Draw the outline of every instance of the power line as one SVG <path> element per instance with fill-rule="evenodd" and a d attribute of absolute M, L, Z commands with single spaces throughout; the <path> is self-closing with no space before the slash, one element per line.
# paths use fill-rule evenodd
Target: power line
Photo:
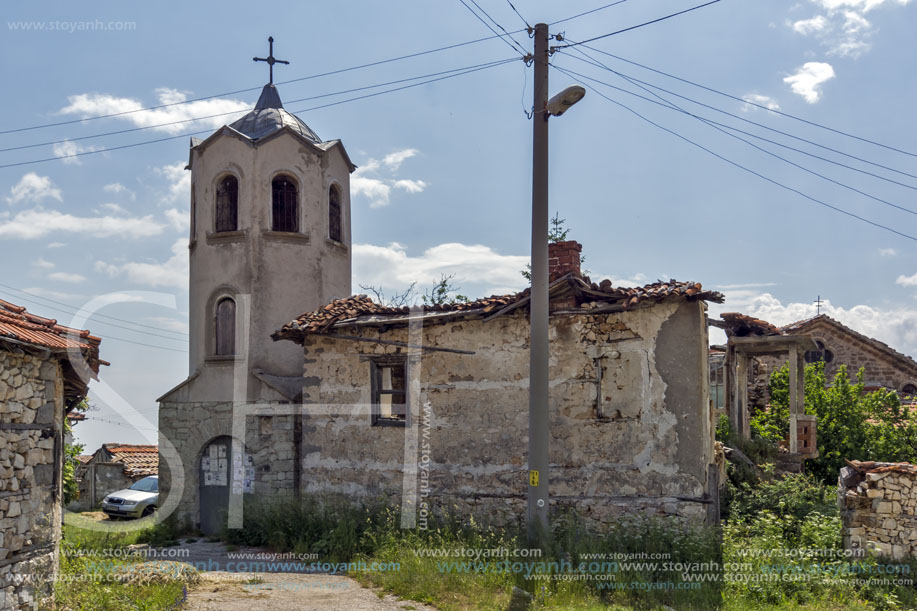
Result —
<path fill-rule="evenodd" d="M 870 220 L 811 196 L 795 188 L 782 183 L 723 156 L 700 144 L 678 133 L 651 120 L 623 103 L 606 96 L 600 91 L 594 90 L 597 95 L 637 116 L 644 121 L 685 141 L 730 164 L 781 188 L 797 194 L 813 202 L 845 215 L 911 240 L 917 241 L 917 237 L 898 231 L 892 228 Z M 554 66 L 560 71 L 572 77 L 573 75 L 561 67 Z"/>
<path fill-rule="evenodd" d="M 20 289 L 1 283 L 0 287 L 13 291 L 27 295 L 33 298 L 32 302 L 43 307 L 48 307 L 57 311 L 62 311 L 62 310 L 50 307 L 35 301 L 35 299 L 45 301 L 69 308 L 78 312 L 84 311 L 83 308 L 48 298 Z M 95 312 L 91 312 L 91 316 L 97 318 L 103 318 L 132 325 L 143 327 L 155 330 L 187 337 L 189 335 L 183 332 L 172 331 L 158 327 L 152 326 L 107 315 Z M 74 312 L 65 312 L 67 314 L 73 314 Z"/>
<path fill-rule="evenodd" d="M 552 26 L 584 16 L 590 14 L 615 6 L 623 3 L 629 0 L 618 0 L 616 1 L 597 8 L 584 12 L 578 14 L 558 21 L 552 22 L 548 25 Z"/>
<path fill-rule="evenodd" d="M 5 130 L 0 131 L 0 135 L 71 124 L 100 119 L 126 115 L 138 112 L 153 110 L 242 93 L 261 90 L 263 86 L 248 88 L 164 104 L 140 108 L 131 110 L 92 116 L 78 119 Z M 482 42 L 503 36 L 497 35 L 472 40 L 423 51 L 349 67 L 278 82 L 274 85 L 282 85 L 329 76 L 413 58 Z M 512 33 L 517 33 L 525 31 L 523 28 Z"/>
<path fill-rule="evenodd" d="M 91 416 L 87 416 L 83 421 L 94 421 L 101 422 L 109 424 L 131 428 L 136 430 L 155 431 L 159 430 L 147 427 L 138 427 L 129 423 L 125 422 L 119 422 L 102 418 Z"/>
<path fill-rule="evenodd" d="M 896 169 L 819 143 L 766 125 L 694 99 L 651 83 L 630 76 L 636 81 L 659 91 L 673 95 L 679 98 L 758 127 L 831 152 L 876 167 L 911 178 L 917 179 L 917 175 Z M 585 61 L 575 56 L 568 56 L 581 61 Z M 611 70 L 609 67 L 599 64 L 600 67 Z M 597 50 L 592 47 L 585 46 L 586 49 Z M 735 98 L 741 102 L 742 98 Z M 682 80 L 677 77 L 671 77 Z M 646 68 L 655 71 L 651 68 Z"/>
<path fill-rule="evenodd" d="M 253 108 L 230 111 L 151 125 L 136 127 L 90 135 L 54 141 L 50 141 L 34 144 L 22 145 L 0 149 L 0 152 L 5 152 L 78 141 L 153 129 L 247 112 Z M 489 66 L 492 62 L 471 66 L 467 66 L 433 73 L 344 90 L 303 98 L 290 100 L 285 103 L 291 104 L 376 88 L 456 72 L 483 66 Z"/>
<path fill-rule="evenodd" d="M 208 129 L 155 139 L 100 149 L 79 152 L 73 154 L 5 164 L 0 165 L 0 169 L 40 163 L 125 149 L 145 145 L 205 134 L 212 133 L 213 130 Z M 499 66 L 511 62 L 518 61 L 519 58 L 512 58 L 487 64 L 460 72 L 370 94 L 346 99 L 331 103 L 293 111 L 294 113 L 302 113 L 338 105 L 419 86 Z"/>
<path fill-rule="evenodd" d="M 765 106 L 702 84 L 692 81 L 614 54 L 577 42 L 591 50 L 613 58 L 688 84 L 731 99 L 748 104 L 803 123 L 879 147 L 913 157 L 917 156 L 917 154 L 888 145 L 813 121 L 805 119 L 783 111 L 769 108 Z"/>
<path fill-rule="evenodd" d="M 591 38 L 581 42 L 550 47 L 552 51 L 559 49 L 567 48 L 595 41 L 653 24 L 714 4 L 722 0 L 710 0 L 709 2 L 699 5 L 646 22 L 609 33 Z"/>
<path fill-rule="evenodd" d="M 741 137 L 726 131 L 717 124 L 701 116 L 688 112 L 665 98 L 636 83 L 628 76 L 606 67 L 610 71 L 654 96 L 663 102 L 663 106 L 692 117 L 723 133 L 775 158 L 806 172 L 829 182 L 847 189 L 883 204 L 917 216 L 916 211 L 876 196 L 812 170 L 753 143 Z M 620 89 L 608 83 L 571 71 L 571 73 L 586 79 L 616 89 Z M 638 95 L 641 99 L 648 99 Z"/>
<path fill-rule="evenodd" d="M 526 29 L 531 29 L 530 25 L 524 17 L 516 8 L 513 4 L 511 0 L 507 0 L 507 2 L 512 9 L 521 20 L 522 20 L 526 27 Z"/>
<path fill-rule="evenodd" d="M 508 34 L 504 28 L 498 24 L 473 0 L 471 0 L 479 10 L 491 19 L 501 29 L 505 32 L 506 38 L 498 32 L 463 0 L 458 1 L 464 6 L 480 21 L 492 32 L 499 37 L 516 52 L 520 52 L 524 58 L 526 51 Z"/>

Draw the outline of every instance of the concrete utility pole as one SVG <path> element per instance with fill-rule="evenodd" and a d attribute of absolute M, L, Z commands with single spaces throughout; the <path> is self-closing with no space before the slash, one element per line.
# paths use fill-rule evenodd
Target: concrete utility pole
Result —
<path fill-rule="evenodd" d="M 549 347 L 548 334 L 548 203 L 548 85 L 549 33 L 547 24 L 539 23 L 534 28 L 533 174 L 532 179 L 531 289 L 530 308 L 530 375 L 528 456 L 529 476 L 527 518 L 529 543 L 534 546 L 547 540 L 549 533 L 549 445 L 548 372 Z"/>

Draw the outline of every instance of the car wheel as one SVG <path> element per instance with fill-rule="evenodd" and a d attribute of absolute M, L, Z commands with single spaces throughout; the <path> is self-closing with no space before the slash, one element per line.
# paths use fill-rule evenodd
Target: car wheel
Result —
<path fill-rule="evenodd" d="M 151 505 L 143 509 L 141 516 L 142 517 L 146 517 L 152 515 L 156 509 L 156 507 Z"/>

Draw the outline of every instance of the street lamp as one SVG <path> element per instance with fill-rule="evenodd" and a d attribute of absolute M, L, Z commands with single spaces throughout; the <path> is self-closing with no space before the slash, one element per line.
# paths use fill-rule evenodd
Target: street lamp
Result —
<path fill-rule="evenodd" d="M 528 458 L 529 476 L 527 514 L 528 536 L 530 544 L 543 546 L 550 534 L 548 517 L 549 501 L 549 455 L 548 362 L 549 358 L 548 325 L 548 186 L 548 120 L 551 115 L 560 116 L 585 95 L 585 89 L 579 86 L 570 87 L 548 100 L 549 33 L 547 24 L 541 23 L 534 27 L 533 177 L 532 206 L 530 321 L 530 369 Z"/>

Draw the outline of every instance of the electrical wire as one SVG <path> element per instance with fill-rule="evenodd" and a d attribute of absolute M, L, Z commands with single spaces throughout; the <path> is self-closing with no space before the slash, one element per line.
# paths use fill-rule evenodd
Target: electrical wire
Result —
<path fill-rule="evenodd" d="M 578 43 L 591 50 L 613 58 L 656 73 L 731 99 L 748 104 L 784 117 L 798 121 L 808 125 L 838 134 L 898 153 L 917 158 L 917 153 L 911 152 L 888 145 L 813 121 L 779 110 L 769 108 L 765 106 L 702 84 L 663 71 L 582 43 Z"/>
<path fill-rule="evenodd" d="M 520 52 L 523 57 L 527 54 L 524 48 L 523 48 L 507 33 L 504 35 L 499 34 L 495 29 L 466 3 L 465 0 L 458 0 L 464 6 L 482 23 L 492 32 L 499 37 L 516 52 Z M 473 0 L 471 0 L 486 16 L 488 14 Z M 507 31 L 497 24 L 505 32 Z"/>
<path fill-rule="evenodd" d="M 860 162 L 911 178 L 917 179 L 917 175 L 890 167 L 819 143 L 767 125 L 705 103 L 651 83 L 631 76 L 635 81 L 652 88 L 728 116 L 732 117 L 741 121 L 790 138 L 834 153 Z M 573 55 L 568 56 L 583 61 L 583 60 Z M 585 48 L 596 50 L 591 47 L 585 45 Z M 603 65 L 599 66 L 611 70 Z"/>
<path fill-rule="evenodd" d="M 5 152 L 85 140 L 171 126 L 180 124 L 249 112 L 253 109 L 249 108 L 184 119 L 163 123 L 130 128 L 90 135 L 26 145 L 22 145 L 0 149 L 0 152 Z M 495 62 L 489 62 L 472 66 L 468 66 L 412 77 L 381 83 L 302 98 L 287 101 L 286 104 L 291 104 L 371 89 L 432 77 L 489 65 Z M 515 61 L 515 57 L 510 59 Z"/>
<path fill-rule="evenodd" d="M 653 24 L 681 15 L 712 5 L 722 0 L 709 0 L 711 1 L 699 5 L 646 22 L 609 33 L 591 38 L 584 41 L 563 45 L 555 46 L 551 47 L 551 51 L 584 44 L 626 32 L 649 25 Z"/>
<path fill-rule="evenodd" d="M 548 25 L 552 26 L 584 16 L 590 14 L 627 2 L 629 0 L 618 0 L 616 1 L 597 8 L 584 12 L 578 14 L 558 21 L 552 22 Z"/>
<path fill-rule="evenodd" d="M 512 9 L 516 14 L 523 22 L 528 30 L 533 29 L 528 22 L 520 12 L 516 8 L 513 4 L 511 0 L 507 0 L 507 2 Z"/>
<path fill-rule="evenodd" d="M 701 116 L 689 112 L 680 107 L 669 100 L 653 92 L 632 80 L 628 76 L 605 67 L 623 79 L 661 100 L 663 106 L 680 112 L 698 120 L 719 131 L 777 159 L 833 184 L 840 186 L 870 199 L 913 215 L 917 215 L 917 211 L 876 196 L 852 186 L 824 175 L 783 157 L 765 148 L 759 146 L 739 136 L 728 132 L 717 124 Z M 609 87 L 615 88 L 614 86 L 599 80 L 577 73 L 569 71 L 573 74 Z"/>
<path fill-rule="evenodd" d="M 917 242 L 917 237 L 899 231 L 868 219 L 813 197 L 795 188 L 791 187 L 719 154 L 704 146 L 674 131 L 651 120 L 625 104 L 609 97 L 599 91 L 593 90 L 597 95 L 635 115 L 642 120 L 710 154 L 715 157 L 781 188 L 797 194 L 815 203 L 873 226 Z M 559 71 L 573 77 L 573 75 L 560 66 L 554 66 Z"/>
<path fill-rule="evenodd" d="M 126 115 L 138 112 L 153 110 L 249 92 L 262 90 L 263 86 L 258 86 L 205 96 L 170 103 L 111 113 L 58 122 L 4 130 L 0 130 L 0 135 L 85 122 L 100 119 Z M 273 84 L 281 85 L 299 82 L 353 71 L 426 55 L 491 40 L 503 36 L 497 35 L 472 40 L 423 51 L 349 67 L 278 82 Z M 524 28 L 513 32 L 514 34 L 524 32 Z"/>
<path fill-rule="evenodd" d="M 69 308 L 76 312 L 65 312 L 63 313 L 72 314 L 84 311 L 83 308 L 48 298 L 20 289 L 1 283 L 0 287 L 32 297 L 32 298 L 48 302 Z M 186 333 L 164 329 L 157 327 L 123 319 L 95 312 L 94 312 L 90 315 L 95 318 L 102 318 L 146 328 L 187 337 Z M 43 307 L 49 307 L 33 300 L 32 302 Z"/>
<path fill-rule="evenodd" d="M 68 155 L 37 159 L 0 165 L 0 169 L 47 162 L 119 150 L 199 135 L 212 133 L 214 130 L 207 129 L 182 134 L 106 148 L 84 151 Z M 464 75 L 513 62 L 520 58 L 513 58 L 494 62 L 475 68 L 456 73 L 374 93 L 355 97 L 309 108 L 292 111 L 294 114 L 308 112 L 394 92 Z"/>

